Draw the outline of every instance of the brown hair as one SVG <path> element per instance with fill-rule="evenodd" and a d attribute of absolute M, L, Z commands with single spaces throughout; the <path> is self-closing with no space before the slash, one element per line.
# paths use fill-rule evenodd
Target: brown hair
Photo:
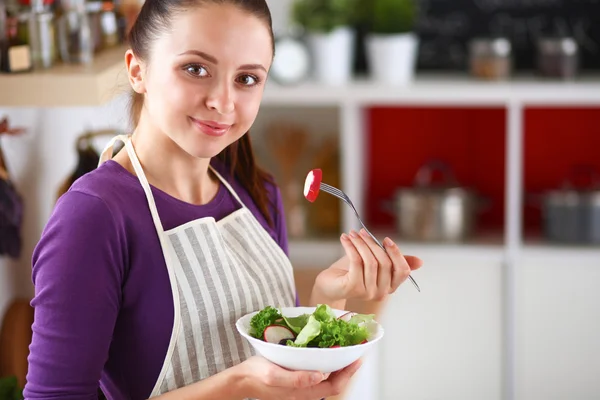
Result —
<path fill-rule="evenodd" d="M 168 30 L 172 19 L 176 12 L 180 12 L 209 3 L 216 4 L 231 4 L 264 21 L 270 34 L 274 53 L 274 40 L 270 10 L 265 0 L 146 0 L 143 5 L 137 18 L 129 33 L 129 44 L 136 57 L 142 60 L 148 60 L 151 42 L 160 34 Z M 223 150 L 217 157 L 229 166 L 231 175 L 237 179 L 248 192 L 271 227 L 273 227 L 273 221 L 268 210 L 268 197 L 264 186 L 266 182 L 274 184 L 273 177 L 260 168 L 256 163 L 249 135 L 247 133 L 238 140 Z M 138 123 L 143 105 L 143 95 L 133 91 L 130 105 L 131 121 L 134 127 Z"/>

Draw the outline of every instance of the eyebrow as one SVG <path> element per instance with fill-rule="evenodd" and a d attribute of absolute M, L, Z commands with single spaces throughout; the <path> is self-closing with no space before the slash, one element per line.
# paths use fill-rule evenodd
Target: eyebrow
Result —
<path fill-rule="evenodd" d="M 195 50 L 190 50 L 184 52 L 178 55 L 196 55 L 214 64 L 218 64 L 218 60 L 213 56 L 201 51 Z M 260 69 L 267 73 L 266 68 L 260 64 L 246 64 L 239 67 L 239 69 L 253 70 Z"/>

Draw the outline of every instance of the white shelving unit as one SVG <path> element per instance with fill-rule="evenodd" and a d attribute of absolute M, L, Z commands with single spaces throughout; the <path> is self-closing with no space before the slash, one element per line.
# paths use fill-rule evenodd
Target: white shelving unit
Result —
<path fill-rule="evenodd" d="M 343 179 L 342 188 L 351 198 L 360 213 L 364 212 L 364 159 L 365 109 L 371 106 L 389 106 L 502 107 L 506 109 L 505 211 L 504 238 L 497 244 L 469 244 L 454 246 L 401 243 L 405 252 L 418 255 L 427 254 L 460 260 L 467 255 L 471 256 L 475 254 L 500 260 L 502 281 L 501 298 L 502 312 L 502 399 L 517 400 L 517 376 L 515 356 L 517 351 L 515 319 L 517 314 L 518 282 L 517 268 L 521 264 L 524 252 L 530 258 L 551 251 L 555 257 L 576 258 L 583 254 L 589 259 L 597 259 L 600 267 L 600 248 L 579 248 L 529 244 L 522 238 L 523 160 L 523 112 L 526 107 L 546 106 L 569 107 L 600 106 L 600 77 L 586 77 L 574 82 L 550 82 L 528 77 L 517 78 L 509 82 L 484 82 L 474 80 L 465 75 L 420 75 L 412 85 L 398 88 L 383 86 L 366 81 L 357 81 L 345 87 L 327 87 L 312 83 L 291 87 L 270 85 L 266 89 L 263 103 L 265 107 L 274 106 L 304 107 L 335 106 L 339 108 Z M 325 242 L 291 241 L 291 256 L 301 264 L 304 257 L 309 257 L 313 266 L 318 257 L 325 267 L 340 255 L 340 247 L 337 241 Z M 380 398 L 377 391 L 377 361 L 373 360 L 373 368 L 369 369 L 369 376 L 362 376 L 364 393 L 369 393 L 370 398 Z M 344 231 L 359 227 L 351 208 L 344 206 L 342 219 Z M 420 281 L 421 285 L 427 290 L 427 282 Z"/>

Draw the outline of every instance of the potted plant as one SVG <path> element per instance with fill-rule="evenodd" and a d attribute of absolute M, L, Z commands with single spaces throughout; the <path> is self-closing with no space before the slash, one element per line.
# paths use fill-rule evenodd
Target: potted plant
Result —
<path fill-rule="evenodd" d="M 355 32 L 353 26 L 356 19 L 356 8 L 357 0 L 295 0 L 292 7 L 292 21 L 302 27 L 306 35 L 312 58 L 314 70 L 314 76 L 318 82 L 330 85 L 340 85 L 346 83 L 351 79 L 354 56 L 354 50 Z"/>
<path fill-rule="evenodd" d="M 412 81 L 415 73 L 418 47 L 418 38 L 414 31 L 417 12 L 417 6 L 414 0 L 367 0 L 371 3 L 367 18 L 368 33 L 365 38 L 366 53 L 368 58 L 371 76 L 377 81 L 385 84 L 400 85 L 406 84 Z"/>

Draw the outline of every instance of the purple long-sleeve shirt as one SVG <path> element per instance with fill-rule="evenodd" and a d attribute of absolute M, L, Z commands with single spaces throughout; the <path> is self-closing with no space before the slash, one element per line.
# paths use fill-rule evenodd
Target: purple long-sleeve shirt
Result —
<path fill-rule="evenodd" d="M 78 180 L 58 202 L 33 255 L 33 282 L 35 286 L 35 296 L 31 303 L 35 310 L 27 383 L 24 393 L 26 399 L 96 399 L 99 385 L 109 399 L 147 399 L 157 379 L 167 351 L 173 322 L 173 301 L 170 283 L 162 252 L 144 192 L 137 178 L 112 160 Z M 167 230 L 196 219 L 211 216 L 218 220 L 239 208 L 239 204 L 224 186 L 220 185 L 217 195 L 209 204 L 198 206 L 183 202 L 153 187 L 153 193 L 163 226 Z M 232 181 L 224 166 L 214 165 L 231 184 L 245 204 L 287 254 L 288 247 L 281 195 L 276 186 L 267 186 L 268 193 L 275 206 L 270 208 L 275 228 L 271 229 L 248 194 L 237 181 Z"/>

